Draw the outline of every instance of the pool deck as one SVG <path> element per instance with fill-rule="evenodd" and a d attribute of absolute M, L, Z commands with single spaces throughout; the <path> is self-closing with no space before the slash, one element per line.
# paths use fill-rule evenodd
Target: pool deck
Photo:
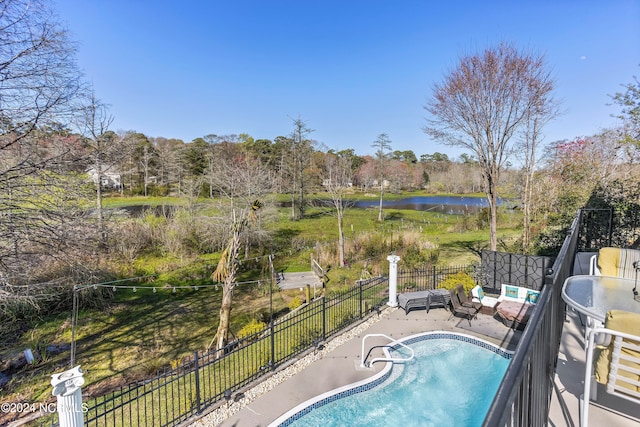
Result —
<path fill-rule="evenodd" d="M 388 308 L 353 330 L 326 343 L 326 348 L 309 354 L 296 363 L 306 365 L 299 369 L 294 369 L 295 363 L 240 395 L 232 396 L 231 400 L 192 424 L 193 427 L 212 426 L 255 427 L 265 427 L 282 415 L 302 403 L 323 393 L 369 378 L 382 370 L 384 363 L 376 363 L 373 368 L 361 368 L 362 338 L 368 334 L 384 334 L 396 339 L 431 331 L 449 331 L 468 334 L 504 346 L 505 339 L 496 339 L 467 329 L 466 319 L 450 318 L 449 312 L 441 308 L 433 308 L 428 313 L 424 310 L 413 310 L 406 315 L 401 308 Z M 554 391 L 550 407 L 549 426 L 579 426 L 578 396 L 582 393 L 585 355 L 582 345 L 583 340 L 581 328 L 576 315 L 569 311 L 564 329 L 559 355 Z M 590 402 L 590 425 L 613 427 L 637 426 L 640 421 L 640 406 L 606 394 L 603 390 L 599 388 L 598 403 Z M 478 319 L 471 321 L 475 328 L 491 329 L 490 334 L 496 336 L 507 334 L 507 339 L 513 338 L 513 332 L 490 316 L 479 314 Z M 367 340 L 367 346 L 387 343 L 385 338 L 373 337 Z M 264 386 L 279 375 L 286 377 L 269 388 Z M 383 356 L 381 352 L 372 357 Z M 513 348 L 514 342 L 510 342 L 509 347 Z"/>

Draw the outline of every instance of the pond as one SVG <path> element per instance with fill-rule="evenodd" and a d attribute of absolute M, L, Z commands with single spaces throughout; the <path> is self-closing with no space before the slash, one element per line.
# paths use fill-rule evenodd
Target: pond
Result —
<path fill-rule="evenodd" d="M 392 200 L 383 200 L 383 208 L 402 209 L 408 210 L 429 211 L 450 214 L 462 214 L 477 213 L 483 208 L 488 208 L 488 200 L 484 197 L 454 196 L 421 196 Z M 379 199 L 374 200 L 360 201 L 355 202 L 354 207 L 363 208 L 373 208 L 379 206 Z M 499 200 L 499 206 L 504 201 Z"/>
<path fill-rule="evenodd" d="M 418 196 L 392 200 L 383 200 L 383 209 L 392 209 L 426 211 L 448 214 L 474 214 L 478 212 L 483 208 L 488 208 L 488 203 L 486 197 L 454 196 Z M 134 217 L 139 217 L 146 211 L 150 210 L 157 215 L 166 216 L 171 216 L 175 212 L 176 206 L 160 205 L 161 206 L 138 205 L 131 205 L 108 210 L 112 212 L 120 211 Z M 356 208 L 378 208 L 379 204 L 379 198 L 371 198 L 373 199 L 355 201 L 352 206 Z M 325 206 L 329 205 L 328 200 L 315 199 L 308 202 L 316 206 Z M 278 203 L 280 207 L 291 207 L 291 202 Z M 506 203 L 506 200 L 499 199 L 499 205 Z"/>

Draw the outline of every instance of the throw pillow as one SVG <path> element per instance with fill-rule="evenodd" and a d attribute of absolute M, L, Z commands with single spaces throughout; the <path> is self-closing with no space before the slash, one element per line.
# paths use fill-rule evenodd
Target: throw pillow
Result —
<path fill-rule="evenodd" d="M 516 287 L 510 286 L 506 286 L 505 292 L 505 296 L 509 298 L 517 299 L 518 297 L 518 288 Z"/>
<path fill-rule="evenodd" d="M 530 290 L 528 290 L 526 295 L 525 302 L 532 304 L 536 304 L 538 300 L 540 293 L 541 292 Z"/>

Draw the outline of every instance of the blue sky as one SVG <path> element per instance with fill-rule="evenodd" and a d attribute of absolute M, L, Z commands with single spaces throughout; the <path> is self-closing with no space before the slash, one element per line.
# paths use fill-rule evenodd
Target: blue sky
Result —
<path fill-rule="evenodd" d="M 418 155 L 439 151 L 455 157 L 461 152 L 430 140 L 422 131 L 426 115 L 424 107 L 434 85 L 456 66 L 459 57 L 505 41 L 545 57 L 557 84 L 556 97 L 561 100 L 565 114 L 546 127 L 545 142 L 591 135 L 615 123 L 609 95 L 622 90 L 621 84 L 631 83 L 634 75 L 640 75 L 640 0 L 437 1 L 325 0 L 200 1 L 130 0 L 55 0 L 54 7 L 79 45 L 78 64 L 95 88 L 96 96 L 106 103 L 115 119 L 112 130 L 134 130 L 153 137 L 179 138 L 187 142 L 208 134 L 247 133 L 257 139 L 290 134 L 293 128 L 292 120 L 300 116 L 313 131 L 311 137 L 331 149 L 353 148 L 361 155 L 373 153 L 372 143 L 380 133 L 388 133 L 393 150 L 412 150 Z"/>

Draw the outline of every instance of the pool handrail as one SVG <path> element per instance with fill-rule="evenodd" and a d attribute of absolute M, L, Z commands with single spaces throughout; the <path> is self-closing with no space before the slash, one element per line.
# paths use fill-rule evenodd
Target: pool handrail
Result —
<path fill-rule="evenodd" d="M 381 361 L 396 362 L 404 362 L 409 361 L 414 359 L 414 352 L 412 348 L 395 339 L 388 336 L 384 334 L 367 334 L 362 338 L 361 367 L 366 368 L 372 367 L 373 363 Z M 382 337 L 386 338 L 391 341 L 394 345 L 403 347 L 409 350 L 411 354 L 411 356 L 407 358 L 403 358 L 383 357 L 375 358 L 370 361 L 368 366 L 365 362 L 371 351 L 374 347 L 370 349 L 365 357 L 365 340 L 370 337 Z"/>

